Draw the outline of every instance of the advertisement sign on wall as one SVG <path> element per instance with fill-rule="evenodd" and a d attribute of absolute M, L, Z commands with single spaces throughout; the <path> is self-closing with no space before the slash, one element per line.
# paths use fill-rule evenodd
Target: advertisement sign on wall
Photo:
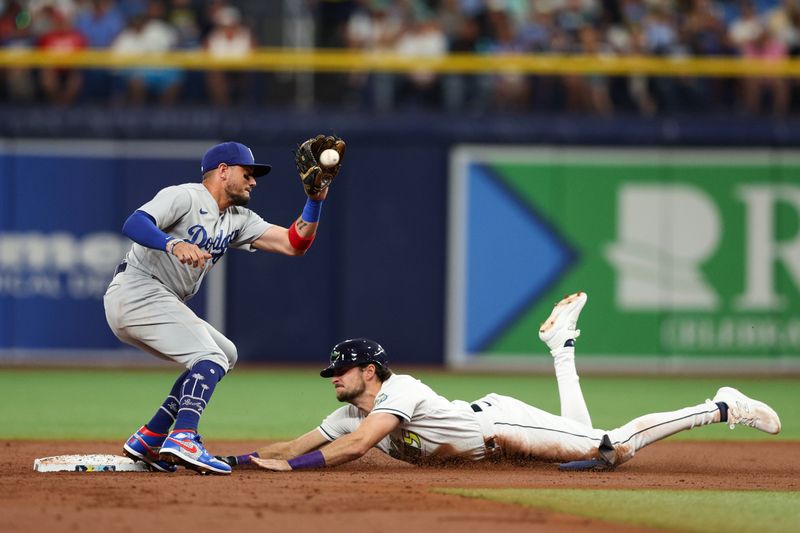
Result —
<path fill-rule="evenodd" d="M 67 141 L 15 140 L 0 144 L 0 258 L 0 360 L 42 360 L 71 361 L 95 358 L 118 362 L 119 357 L 107 358 L 109 351 L 131 350 L 116 339 L 106 324 L 102 299 L 115 267 L 121 260 L 132 243 L 119 232 L 129 214 L 171 180 L 185 179 L 198 173 L 198 157 L 209 143 L 117 141 Z M 206 302 L 199 299 L 191 305 L 202 314 L 207 309 Z"/>
<path fill-rule="evenodd" d="M 721 364 L 768 369 L 800 367 L 800 153 L 781 151 L 740 151 L 501 148 L 465 146 L 454 150 L 451 161 L 450 234 L 448 293 L 448 362 L 455 366 L 541 366 L 547 363 L 536 331 L 561 296 L 580 290 L 589 293 L 589 303 L 581 316 L 579 350 L 582 363 L 619 369 L 716 367 Z"/>

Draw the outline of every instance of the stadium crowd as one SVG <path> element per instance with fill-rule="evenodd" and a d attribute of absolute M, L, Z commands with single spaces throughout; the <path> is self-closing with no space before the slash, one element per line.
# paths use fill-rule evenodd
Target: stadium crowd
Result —
<path fill-rule="evenodd" d="M 673 56 L 742 56 L 769 61 L 796 56 L 800 50 L 800 0 L 298 0 L 301 25 L 320 48 L 343 48 L 440 57 L 452 51 L 482 54 L 582 54 L 603 57 L 634 55 Z M 586 75 L 538 76 L 522 74 L 438 75 L 428 70 L 404 74 L 323 74 L 316 77 L 317 101 L 368 109 L 390 109 L 398 107 L 441 108 L 460 111 L 554 111 L 604 115 L 712 111 L 784 115 L 799 107 L 795 83 L 789 78 L 707 78 Z M 88 48 L 107 49 L 119 54 L 157 53 L 171 50 L 204 48 L 219 57 L 246 57 L 255 47 L 290 42 L 286 36 L 276 40 L 251 12 L 254 2 L 226 0 L 0 0 L 0 48 L 36 48 L 66 52 Z M 128 68 L 113 71 L 54 68 L 0 68 L 0 102 L 69 104 L 88 101 L 127 104 L 159 103 L 166 106 L 196 101 L 217 106 L 292 104 L 291 93 L 270 90 L 274 86 L 263 79 L 272 73 L 186 72 L 179 69 Z"/>

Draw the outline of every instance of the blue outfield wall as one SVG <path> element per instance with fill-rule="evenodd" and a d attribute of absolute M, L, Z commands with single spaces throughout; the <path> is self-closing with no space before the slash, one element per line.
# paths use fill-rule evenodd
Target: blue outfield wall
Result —
<path fill-rule="evenodd" d="M 350 143 L 343 168 L 324 206 L 320 233 L 308 255 L 298 258 L 261 254 L 230 253 L 227 266 L 227 298 L 226 331 L 236 343 L 244 360 L 261 360 L 289 362 L 318 362 L 326 358 L 332 345 L 345 338 L 364 336 L 379 340 L 390 353 L 402 354 L 403 363 L 442 363 L 443 354 L 444 314 L 445 217 L 447 178 L 447 150 L 421 138 L 416 142 L 405 141 L 399 149 L 396 144 L 361 140 Z M 257 188 L 250 206 L 269 220 L 287 226 L 299 215 L 305 197 L 297 177 L 290 149 L 297 140 L 283 139 L 252 145 L 257 158 L 267 153 L 274 170 Z M 401 151 L 402 161 L 394 160 Z"/>
<path fill-rule="evenodd" d="M 274 164 L 274 171 L 259 183 L 250 206 L 267 220 L 287 227 L 300 213 L 305 198 L 295 171 L 292 152 L 298 142 L 318 132 L 337 132 L 349 141 L 344 167 L 324 207 L 320 234 L 310 252 L 302 259 L 232 250 L 225 259 L 225 332 L 238 345 L 241 362 L 321 363 L 334 343 L 347 337 L 368 336 L 379 340 L 398 362 L 440 364 L 444 362 L 449 163 L 452 148 L 462 144 L 533 146 L 761 147 L 766 148 L 800 146 L 800 122 L 746 121 L 732 117 L 692 119 L 582 119 L 540 116 L 460 117 L 440 115 L 392 115 L 296 114 L 262 110 L 183 110 L 127 113 L 117 110 L 17 110 L 0 107 L 0 360 L 73 359 L 90 356 L 116 361 L 131 353 L 107 330 L 102 307 L 102 293 L 114 267 L 130 244 L 118 232 L 127 215 L 166 185 L 199 179 L 199 160 L 204 149 L 221 140 L 236 139 L 249 144 L 258 158 Z M 206 313 L 203 292 L 191 302 L 199 313 Z"/>
<path fill-rule="evenodd" d="M 367 336 L 381 340 L 392 353 L 403 353 L 404 363 L 442 362 L 445 236 L 446 152 L 421 139 L 403 146 L 404 162 L 389 164 L 397 149 L 391 144 L 352 143 L 343 169 L 324 207 L 320 234 L 307 256 L 296 258 L 231 250 L 225 259 L 227 304 L 225 314 L 226 334 L 238 345 L 241 362 L 324 362 L 332 344 L 346 337 Z M 5 141 L 0 158 L 0 354 L 4 360 L 114 358 L 114 352 L 127 348 L 116 340 L 105 323 L 101 296 L 114 268 L 130 244 L 118 232 L 127 216 L 164 186 L 199 179 L 199 160 L 203 150 L 217 140 L 177 142 Z M 274 171 L 257 185 L 250 207 L 270 221 L 287 227 L 301 212 L 305 197 L 294 166 L 292 151 L 297 137 L 250 143 L 257 158 L 274 164 Z M 205 313 L 203 291 L 190 302 L 199 313 Z"/>

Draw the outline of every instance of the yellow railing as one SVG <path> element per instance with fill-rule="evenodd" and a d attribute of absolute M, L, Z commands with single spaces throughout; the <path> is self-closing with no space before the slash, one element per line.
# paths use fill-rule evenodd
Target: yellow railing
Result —
<path fill-rule="evenodd" d="M 117 55 L 107 51 L 91 50 L 67 54 L 32 50 L 6 49 L 0 49 L 0 68 L 39 67 L 118 68 L 130 67 L 177 68 L 193 70 L 241 70 L 279 72 L 408 72 L 426 70 L 442 73 L 520 73 L 548 75 L 561 74 L 584 74 L 674 76 L 746 77 L 761 76 L 800 77 L 800 60 L 767 61 L 736 58 L 683 58 L 571 56 L 540 54 L 491 55 L 453 54 L 440 58 L 410 57 L 393 54 L 356 52 L 341 50 L 296 50 L 269 48 L 260 48 L 244 59 L 218 59 L 200 51 L 181 51 L 145 56 Z"/>

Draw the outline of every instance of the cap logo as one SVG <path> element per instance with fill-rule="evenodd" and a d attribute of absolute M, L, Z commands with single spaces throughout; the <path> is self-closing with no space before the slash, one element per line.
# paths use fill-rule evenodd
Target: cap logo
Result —
<path fill-rule="evenodd" d="M 250 155 L 250 159 L 253 161 L 255 161 L 255 159 L 251 149 L 248 147 L 246 147 L 248 152 Z"/>

